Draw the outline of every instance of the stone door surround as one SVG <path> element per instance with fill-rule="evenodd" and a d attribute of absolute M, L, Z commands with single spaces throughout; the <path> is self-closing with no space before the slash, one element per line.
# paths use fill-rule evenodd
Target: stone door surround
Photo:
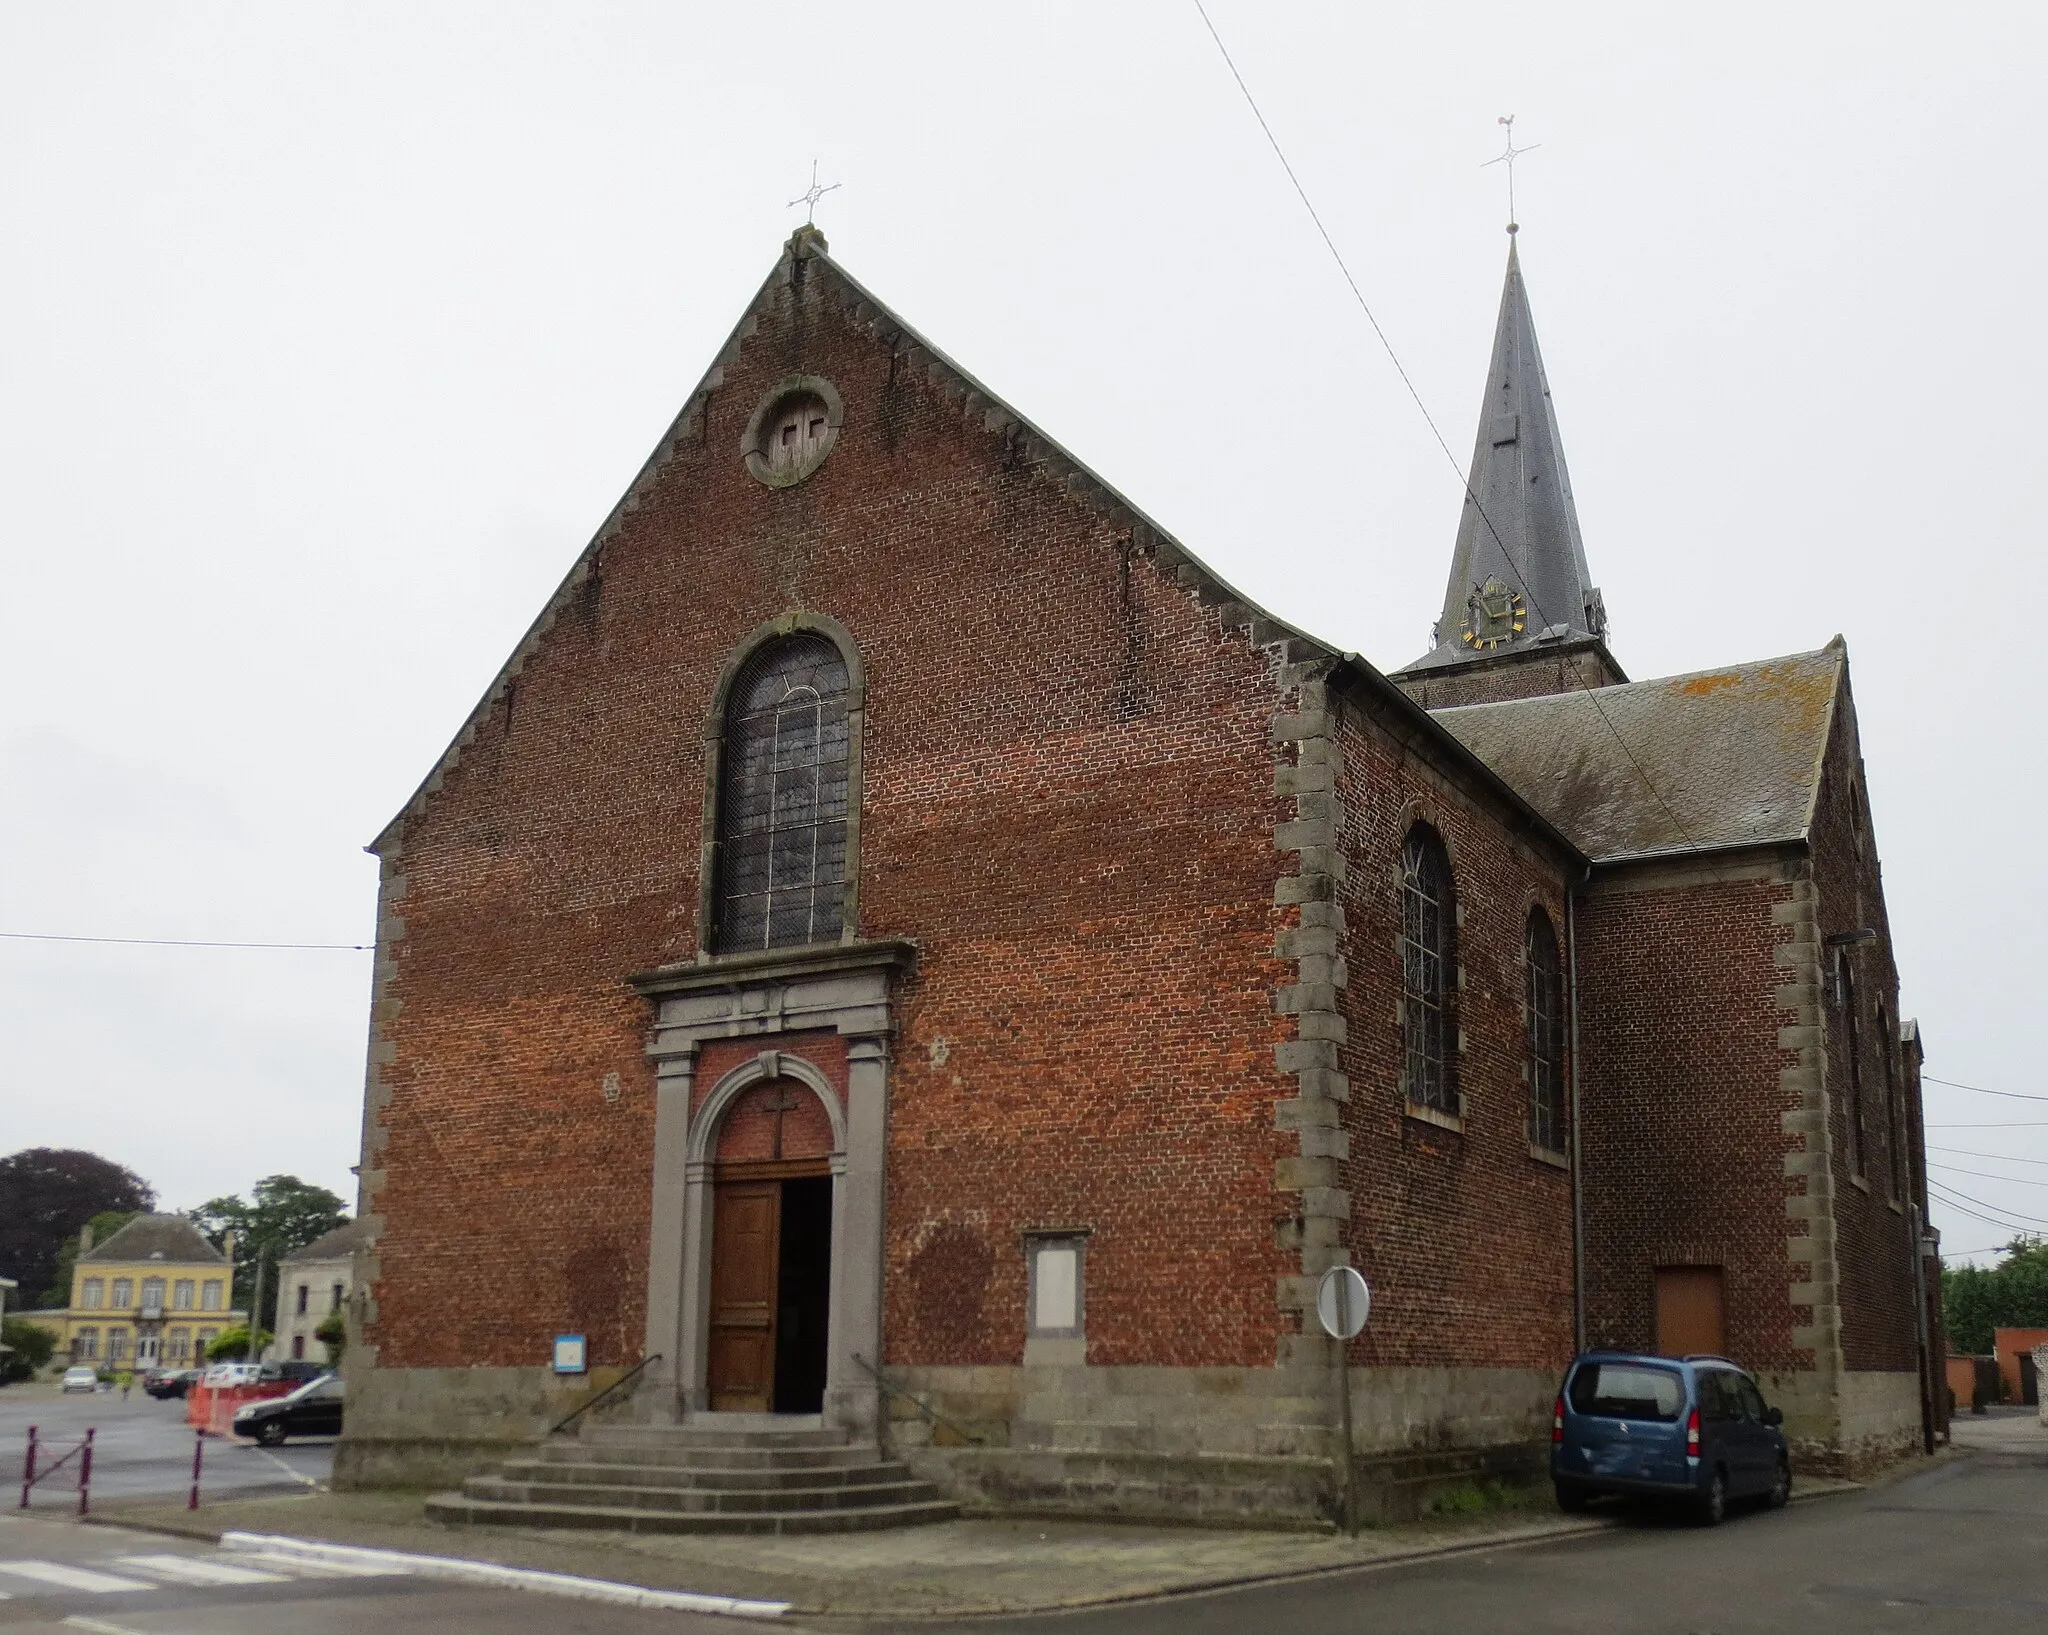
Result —
<path fill-rule="evenodd" d="M 718 1119 L 749 1086 L 773 1077 L 793 1079 L 822 1097 L 832 1121 L 832 1240 L 824 1417 L 865 1441 L 880 1430 L 878 1387 L 856 1356 L 874 1364 L 880 1357 L 889 1040 L 895 982 L 914 967 L 917 948 L 908 940 L 892 939 L 768 951 L 668 967 L 627 979 L 656 1009 L 647 1051 L 657 1070 L 646 1355 L 659 1354 L 640 1398 L 661 1418 L 707 1412 L 714 1160 Z M 845 1038 L 848 1064 L 845 1104 L 825 1076 L 799 1053 L 774 1049 L 775 1036 L 827 1030 Z M 693 1115 L 696 1052 L 707 1041 L 761 1038 L 763 1050 L 724 1073 Z"/>

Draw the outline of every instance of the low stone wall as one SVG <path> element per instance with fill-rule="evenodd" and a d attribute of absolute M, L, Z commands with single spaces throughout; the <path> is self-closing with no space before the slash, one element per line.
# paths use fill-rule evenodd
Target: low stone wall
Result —
<path fill-rule="evenodd" d="M 498 1463 L 544 1436 L 550 1426 L 618 1380 L 623 1369 L 596 1369 L 586 1376 L 558 1377 L 546 1368 L 392 1369 L 359 1366 L 346 1371 L 347 1398 L 344 1433 L 336 1449 L 332 1482 L 337 1489 L 449 1487 Z M 597 1411 L 609 1416 L 610 1402 Z"/>
<path fill-rule="evenodd" d="M 1335 1373 L 1321 1368 L 1229 1369 L 1031 1366 L 1010 1368 L 890 1368 L 890 1385 L 915 1394 L 935 1418 L 898 1394 L 887 1405 L 890 1446 L 919 1472 L 976 1509 L 1289 1527 L 1327 1526 L 1335 1511 L 1338 1408 Z M 1528 1450 L 1547 1438 L 1557 1378 L 1547 1370 L 1373 1368 L 1352 1370 L 1354 1450 L 1372 1509 L 1398 1513 L 1441 1485 L 1532 1466 Z M 1422 1467 L 1421 1455 L 1453 1455 Z"/>
<path fill-rule="evenodd" d="M 1851 1371 L 1829 1378 L 1816 1372 L 1762 1373 L 1757 1380 L 1768 1402 L 1782 1409 L 1796 1473 L 1852 1478 L 1915 1452 L 1921 1444 L 1922 1422 L 1919 1376 L 1909 1372 Z"/>

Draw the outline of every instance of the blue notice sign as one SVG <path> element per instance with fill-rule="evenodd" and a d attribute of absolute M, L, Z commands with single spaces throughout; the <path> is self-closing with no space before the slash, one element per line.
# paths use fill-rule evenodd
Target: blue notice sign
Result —
<path fill-rule="evenodd" d="M 553 1371 L 559 1374 L 581 1374 L 587 1371 L 585 1336 L 578 1334 L 556 1335 L 553 1344 Z"/>

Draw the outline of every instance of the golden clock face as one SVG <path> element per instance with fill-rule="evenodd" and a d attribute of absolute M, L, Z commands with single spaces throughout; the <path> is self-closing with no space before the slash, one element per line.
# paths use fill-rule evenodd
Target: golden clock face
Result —
<path fill-rule="evenodd" d="M 1495 576 L 1475 587 L 1467 599 L 1465 618 L 1460 629 L 1460 641 L 1475 651 L 1490 650 L 1510 641 L 1523 632 L 1526 626 L 1526 606 L 1522 594 Z"/>

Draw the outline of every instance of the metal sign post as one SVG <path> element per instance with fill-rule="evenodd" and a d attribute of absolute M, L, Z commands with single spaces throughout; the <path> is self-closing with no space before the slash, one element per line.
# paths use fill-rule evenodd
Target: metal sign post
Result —
<path fill-rule="evenodd" d="M 1328 1268 L 1319 1279 L 1316 1302 L 1318 1317 L 1325 1332 L 1337 1343 L 1344 1492 L 1344 1524 L 1347 1535 L 1357 1535 L 1357 1485 L 1347 1343 L 1365 1328 L 1371 1305 L 1370 1289 L 1359 1271 L 1347 1265 Z"/>

